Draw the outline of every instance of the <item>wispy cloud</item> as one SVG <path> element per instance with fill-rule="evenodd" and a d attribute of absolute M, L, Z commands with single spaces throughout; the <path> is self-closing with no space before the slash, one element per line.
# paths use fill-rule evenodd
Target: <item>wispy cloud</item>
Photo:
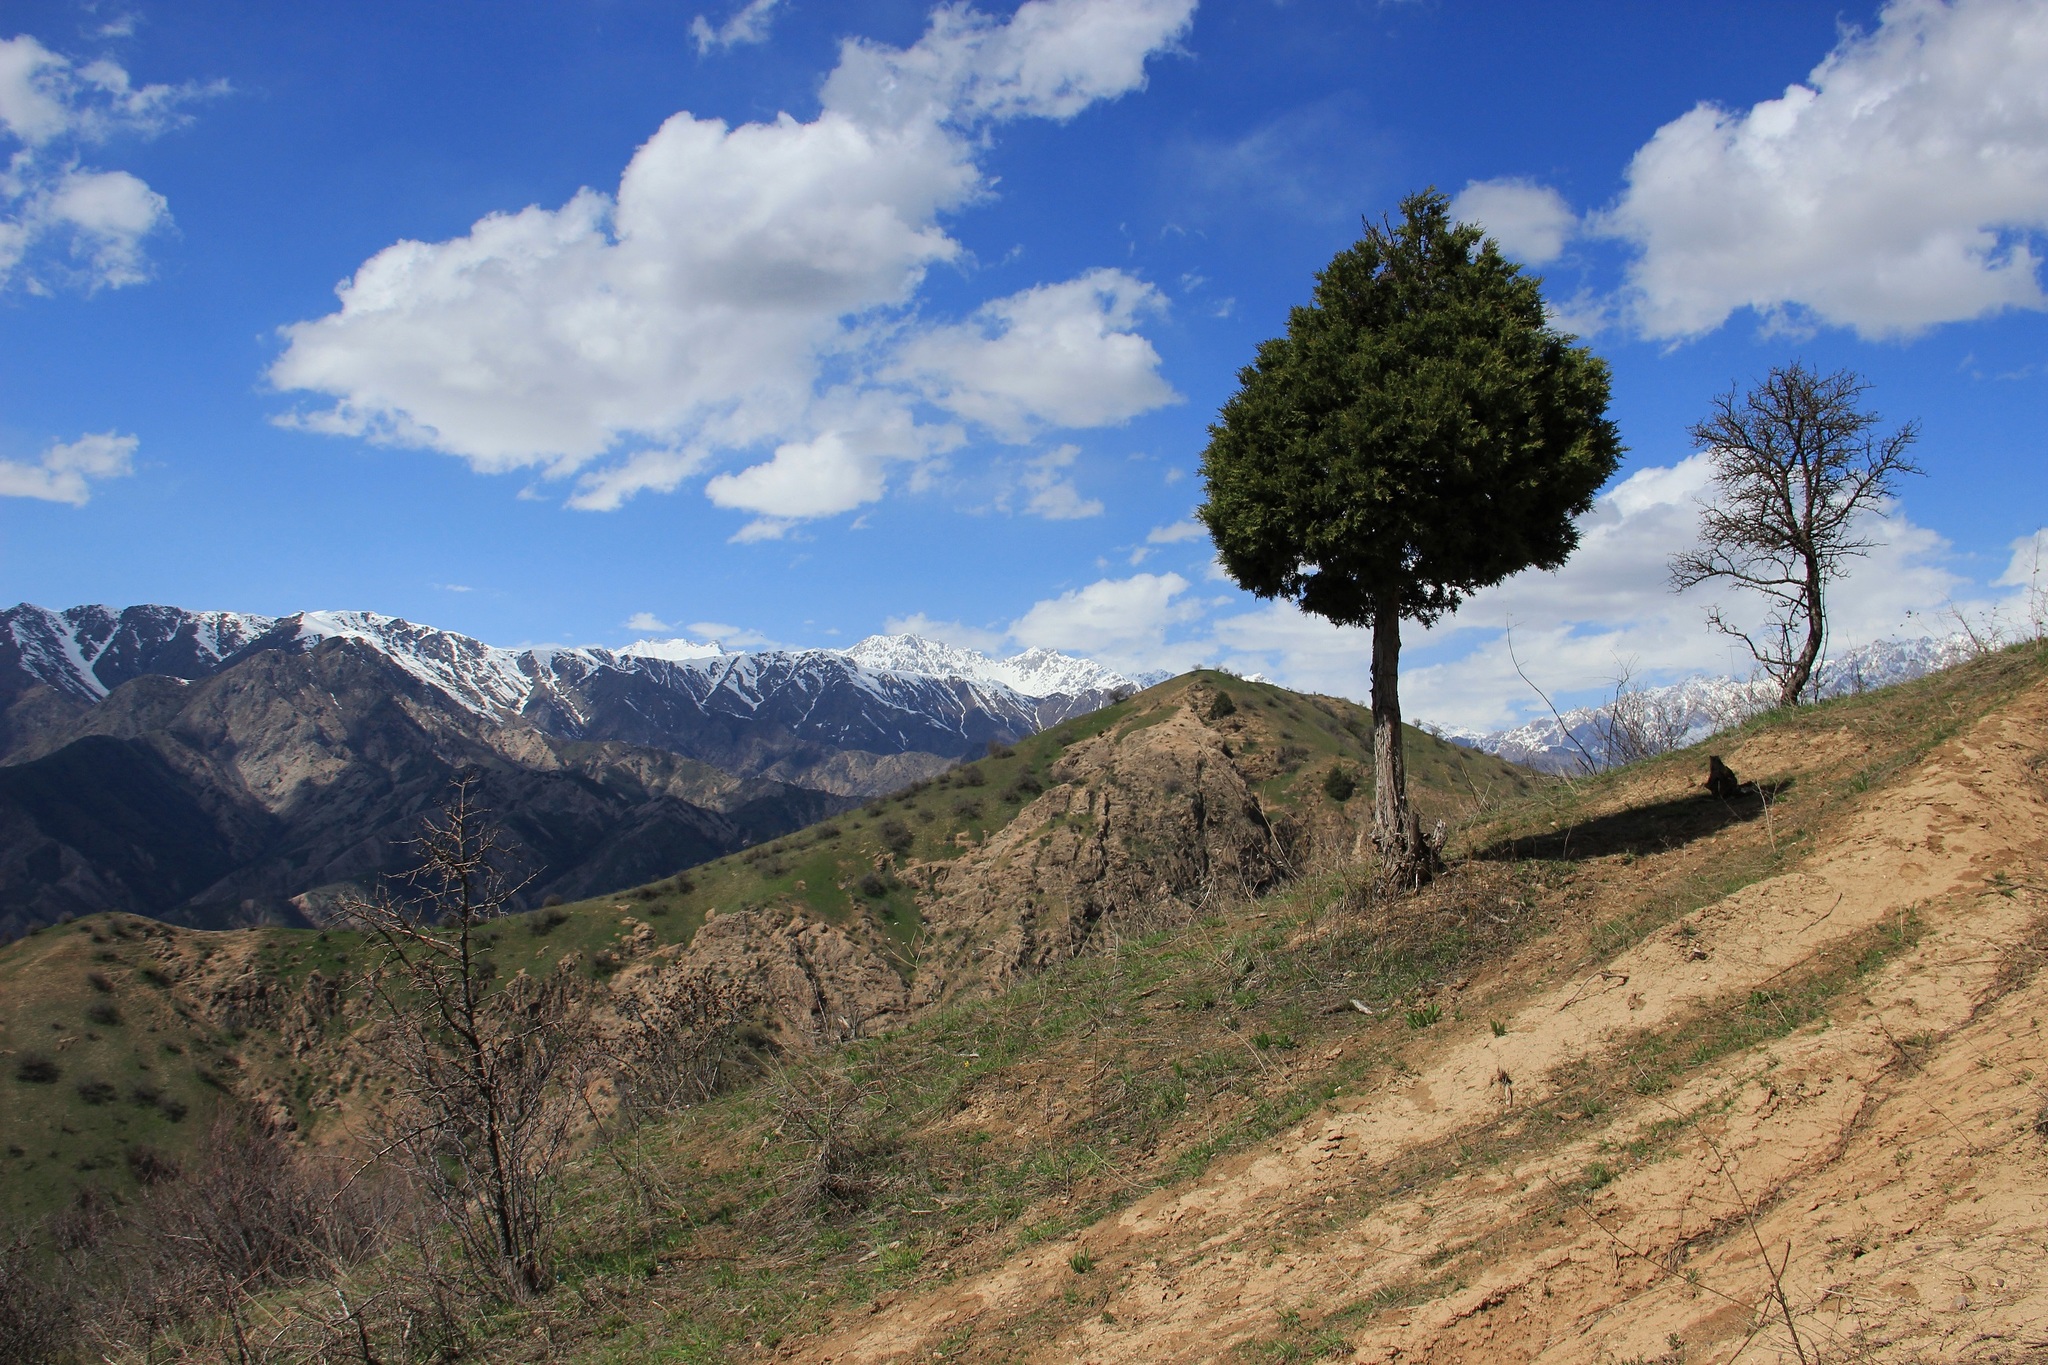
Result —
<path fill-rule="evenodd" d="M 76 442 L 51 444 L 34 462 L 0 460 L 0 496 L 19 497 L 84 506 L 89 501 L 94 483 L 131 474 L 138 437 L 107 432 L 81 436 Z"/>
<path fill-rule="evenodd" d="M 723 23 L 715 27 L 701 14 L 693 19 L 690 30 L 700 55 L 708 55 L 714 48 L 722 50 L 741 45 L 764 43 L 769 35 L 773 13 L 780 0 L 750 0 Z"/>

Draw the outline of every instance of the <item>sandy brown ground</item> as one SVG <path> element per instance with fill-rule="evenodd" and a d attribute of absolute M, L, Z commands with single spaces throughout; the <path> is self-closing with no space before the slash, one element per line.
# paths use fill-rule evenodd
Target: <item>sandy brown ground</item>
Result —
<path fill-rule="evenodd" d="M 1190 1362 L 1230 1357 L 1292 1323 L 1382 1297 L 1336 1320 L 1337 1356 L 1366 1362 L 2048 1360 L 2048 1079 L 2048 979 L 2037 973 L 2048 901 L 2037 881 L 2048 842 L 2048 797 L 2031 763 L 2048 749 L 2048 689 L 2037 687 L 1932 752 L 1915 771 L 1833 819 L 1826 842 L 1794 872 L 1749 886 L 1691 918 L 1694 938 L 1665 931 L 1515 999 L 1501 1038 L 1479 1019 L 1440 1027 L 1412 1070 L 1188 1184 L 1150 1195 L 1065 1243 L 1036 1246 L 978 1274 L 886 1304 L 790 1351 L 793 1358 L 844 1365 L 958 1355 L 1043 1361 Z M 1731 1008 L 1907 911 L 1926 929 L 1916 944 L 1835 1002 L 1831 1021 L 1722 1059 L 1672 1090 L 1599 1115 L 1503 1164 L 1480 1165 L 1385 1203 L 1359 1200 L 1359 1183 L 1417 1154 L 1456 1151 L 1460 1134 L 1500 1121 L 1504 1105 L 1535 1107 L 1572 1063 L 1623 1067 L 1619 1039 L 1715 1008 Z M 1584 1179 L 1587 1166 L 1663 1124 L 1677 1134 L 1603 1184 Z M 1784 770 L 1788 737 L 1775 732 L 1727 755 L 1739 771 Z M 1094 1258 L 1087 1292 L 1107 1296 L 1076 1326 L 1074 1252 Z"/>

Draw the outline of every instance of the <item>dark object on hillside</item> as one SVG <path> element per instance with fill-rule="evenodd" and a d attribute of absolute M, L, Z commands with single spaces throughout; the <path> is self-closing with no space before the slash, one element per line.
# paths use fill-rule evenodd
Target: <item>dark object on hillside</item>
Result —
<path fill-rule="evenodd" d="M 32 1053 L 23 1056 L 18 1060 L 15 1071 L 15 1078 L 23 1083 L 53 1084 L 61 1077 L 61 1069 L 53 1059 L 41 1054 Z"/>
<path fill-rule="evenodd" d="M 139 1184 L 147 1186 L 163 1184 L 176 1179 L 183 1173 L 176 1159 L 156 1148 L 143 1144 L 137 1144 L 127 1148 L 126 1161 L 128 1168 Z"/>
<path fill-rule="evenodd" d="M 1218 691 L 1208 709 L 1208 718 L 1213 721 L 1222 719 L 1236 713 L 1237 707 L 1228 693 Z"/>
<path fill-rule="evenodd" d="M 1742 785 L 1736 775 L 1717 754 L 1709 759 L 1709 773 L 1704 785 L 1711 795 L 1722 800 L 1734 800 L 1742 793 Z"/>
<path fill-rule="evenodd" d="M 1019 775 L 1003 794 L 1003 799 L 1021 803 L 1043 792 L 1044 788 L 1042 781 L 1034 774 L 1027 771 Z"/>
<path fill-rule="evenodd" d="M 1327 771 L 1323 780 L 1323 790 L 1330 799 L 1339 804 L 1347 802 L 1355 792 L 1357 784 L 1352 771 L 1338 764 Z"/>

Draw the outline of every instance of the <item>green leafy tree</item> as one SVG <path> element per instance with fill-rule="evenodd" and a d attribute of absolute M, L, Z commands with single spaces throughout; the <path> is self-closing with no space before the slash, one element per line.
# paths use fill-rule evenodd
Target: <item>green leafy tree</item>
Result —
<path fill-rule="evenodd" d="M 1389 875 L 1418 882 L 1435 867 L 1435 851 L 1407 806 L 1398 689 L 1401 620 L 1433 623 L 1473 592 L 1527 567 L 1556 568 L 1578 544 L 1575 521 L 1615 469 L 1622 447 L 1607 417 L 1608 373 L 1604 362 L 1547 324 L 1538 285 L 1475 227 L 1452 222 L 1446 198 L 1432 189 L 1403 200 L 1401 222 L 1372 225 L 1317 276 L 1312 303 L 1292 309 L 1286 335 L 1264 342 L 1214 425 L 1203 462 L 1207 500 L 1199 511 L 1227 571 L 1245 589 L 1264 598 L 1284 598 L 1339 625 L 1371 626 L 1375 772 L 1373 838 Z"/>

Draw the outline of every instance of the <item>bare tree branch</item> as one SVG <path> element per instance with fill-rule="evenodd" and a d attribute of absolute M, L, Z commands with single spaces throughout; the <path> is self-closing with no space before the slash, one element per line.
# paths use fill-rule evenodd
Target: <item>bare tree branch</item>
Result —
<path fill-rule="evenodd" d="M 523 971 L 498 984 L 486 926 L 505 912 L 521 888 L 504 873 L 507 852 L 492 821 L 473 801 L 474 778 L 464 776 L 416 842 L 422 861 L 398 882 L 407 894 L 346 902 L 342 912 L 382 951 L 366 982 L 384 1017 L 377 1041 L 400 1080 L 395 1103 L 384 1118 L 389 1149 L 403 1153 L 417 1181 L 432 1193 L 482 1280 L 516 1299 L 538 1293 L 551 1285 L 552 1180 L 566 1152 L 576 1102 L 566 1083 L 588 1041 L 587 1015 L 566 969 L 535 977 Z"/>
<path fill-rule="evenodd" d="M 1862 531 L 1868 515 L 1894 496 L 1899 477 L 1924 472 L 1906 456 L 1919 431 L 1911 421 L 1887 435 L 1878 435 L 1878 415 L 1856 407 L 1868 384 L 1848 370 L 1823 375 L 1796 363 L 1775 369 L 1744 395 L 1732 390 L 1717 399 L 1708 418 L 1690 429 L 1691 439 L 1710 453 L 1718 502 L 1702 510 L 1701 544 L 1672 558 L 1669 575 L 1675 591 L 1720 579 L 1763 596 L 1771 608 L 1763 631 L 1753 633 L 1729 621 L 1717 607 L 1707 619 L 1715 629 L 1743 642 L 1764 672 L 1779 685 L 1779 705 L 1796 705 L 1815 679 L 1827 632 L 1825 593 L 1848 559 L 1865 555 L 1875 544 Z"/>

